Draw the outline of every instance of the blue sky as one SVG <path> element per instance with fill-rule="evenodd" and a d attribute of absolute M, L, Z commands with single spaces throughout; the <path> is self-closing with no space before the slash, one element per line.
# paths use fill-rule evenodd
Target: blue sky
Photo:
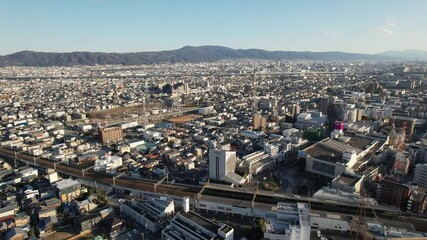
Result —
<path fill-rule="evenodd" d="M 269 50 L 323 51 L 341 51 L 365 53 L 375 53 L 390 50 L 401 50 L 412 49 L 427 50 L 427 1 L 422 0 L 244 0 L 107 0 L 0 0 L 0 54 L 2 55 L 24 50 L 65 52 L 76 51 L 129 52 L 175 49 L 185 46 L 216 45 L 238 48 L 257 48 Z"/>

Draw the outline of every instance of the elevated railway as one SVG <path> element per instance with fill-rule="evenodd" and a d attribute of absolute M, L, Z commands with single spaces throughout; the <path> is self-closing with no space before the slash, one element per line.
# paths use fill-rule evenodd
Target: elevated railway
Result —
<path fill-rule="evenodd" d="M 91 171 L 84 171 L 78 167 L 54 162 L 44 158 L 34 156 L 21 152 L 17 152 L 10 149 L 0 147 L 0 157 L 12 159 L 19 161 L 38 167 L 56 169 L 57 172 L 74 177 L 103 184 L 114 187 L 128 189 L 132 189 L 144 192 L 162 194 L 177 197 L 189 197 L 193 199 L 198 199 L 202 196 L 213 197 L 219 201 L 240 203 L 240 201 L 245 202 L 252 202 L 252 207 L 261 206 L 266 206 L 271 207 L 276 206 L 278 202 L 305 202 L 310 204 L 312 210 L 341 214 L 354 215 L 358 212 L 358 205 L 356 204 L 305 197 L 297 197 L 261 191 L 253 191 L 236 188 L 231 188 L 227 186 L 209 183 L 204 186 L 165 183 L 157 184 L 157 181 L 146 179 L 134 179 L 123 177 L 117 178 L 113 182 L 113 175 Z M 379 218 L 391 220 L 400 220 L 413 224 L 418 231 L 427 232 L 427 216 L 405 213 L 398 210 L 375 204 L 372 208 Z M 366 212 L 367 217 L 374 217 L 374 213 L 368 209 Z"/>

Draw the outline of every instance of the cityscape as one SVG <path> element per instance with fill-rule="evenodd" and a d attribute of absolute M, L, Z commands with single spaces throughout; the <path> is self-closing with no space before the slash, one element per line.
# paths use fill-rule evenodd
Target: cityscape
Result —
<path fill-rule="evenodd" d="M 378 51 L 355 53 L 352 48 L 326 51 L 316 48 L 300 50 L 292 47 L 277 51 L 268 47 L 258 49 L 199 44 L 195 46 L 182 46 L 174 50 L 155 50 L 133 51 L 131 47 L 118 51 L 74 51 L 56 46 L 27 50 L 7 40 L 0 49 L 4 54 L 0 58 L 0 239 L 11 240 L 37 239 L 152 240 L 253 240 L 402 239 L 427 239 L 427 53 L 414 40 L 414 47 L 422 49 L 405 51 L 397 46 L 395 51 L 378 46 Z M 382 32 L 390 35 L 403 25 L 388 21 Z M 123 5 L 114 1 L 78 1 L 81 6 L 88 4 Z M 1 5 L 11 9 L 14 3 L 5 1 Z M 328 31 L 327 37 L 333 37 L 342 33 Z M 226 7 L 225 1 L 214 3 Z"/>

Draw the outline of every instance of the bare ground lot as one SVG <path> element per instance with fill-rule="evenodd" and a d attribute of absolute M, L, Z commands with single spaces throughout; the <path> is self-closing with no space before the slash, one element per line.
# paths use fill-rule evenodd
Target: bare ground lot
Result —
<path fill-rule="evenodd" d="M 188 122 L 193 121 L 195 120 L 203 117 L 202 115 L 192 114 L 186 114 L 181 116 L 175 117 L 173 117 L 166 120 L 168 121 L 177 124 L 182 124 Z"/>

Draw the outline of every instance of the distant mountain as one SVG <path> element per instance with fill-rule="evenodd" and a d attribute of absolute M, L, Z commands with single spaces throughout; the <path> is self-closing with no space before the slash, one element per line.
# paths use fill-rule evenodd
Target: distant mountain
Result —
<path fill-rule="evenodd" d="M 404 60 L 416 60 L 427 61 L 427 51 L 415 50 L 407 50 L 403 51 L 388 51 L 376 54 L 380 56 L 385 56 L 397 59 Z"/>
<path fill-rule="evenodd" d="M 282 51 L 269 51 L 257 49 L 233 49 L 225 47 L 215 46 L 206 46 L 194 47 L 188 46 L 176 50 L 149 52 L 120 53 L 82 52 L 58 53 L 53 53 L 26 51 L 19 52 L 4 56 L 0 56 L 0 66 L 62 66 L 106 64 L 138 65 L 143 64 L 188 62 L 190 63 L 211 62 L 226 59 L 251 59 L 274 60 L 337 60 L 342 61 L 367 60 L 372 61 L 393 60 L 390 57 L 378 55 L 362 54 L 350 53 L 333 51 L 329 52 L 312 52 Z"/>

